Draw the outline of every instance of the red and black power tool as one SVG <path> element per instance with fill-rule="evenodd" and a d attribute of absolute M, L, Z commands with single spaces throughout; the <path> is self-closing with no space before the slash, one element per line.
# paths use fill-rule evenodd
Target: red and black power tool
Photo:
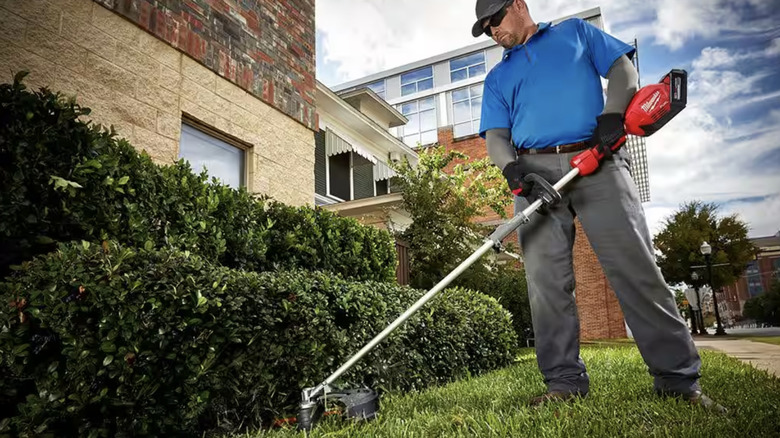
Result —
<path fill-rule="evenodd" d="M 624 126 L 627 134 L 644 137 L 652 135 L 685 108 L 687 101 L 687 71 L 674 68 L 659 83 L 646 86 L 637 91 L 624 114 Z M 573 168 L 578 168 L 581 176 L 587 175 L 595 171 L 599 166 L 600 161 L 604 158 L 603 154 L 595 147 L 582 152 L 573 158 L 570 163 Z M 624 135 L 611 149 L 616 150 L 623 146 L 626 140 Z"/>

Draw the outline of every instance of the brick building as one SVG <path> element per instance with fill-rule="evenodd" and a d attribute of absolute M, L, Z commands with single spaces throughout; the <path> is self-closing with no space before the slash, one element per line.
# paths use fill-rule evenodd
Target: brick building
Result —
<path fill-rule="evenodd" d="M 750 239 L 758 250 L 755 260 L 748 263 L 745 270 L 736 283 L 723 288 L 723 292 L 718 294 L 719 304 L 722 313 L 726 314 L 725 318 L 731 320 L 741 317 L 745 302 L 751 298 L 765 293 L 771 286 L 773 281 L 780 281 L 780 232 L 771 236 Z"/>
<path fill-rule="evenodd" d="M 135 0 L 22 0 L 0 3 L 0 68 L 3 82 L 9 82 L 17 70 L 31 71 L 26 83 L 31 89 L 43 86 L 77 97 L 80 104 L 92 108 L 91 120 L 106 125 L 114 125 L 120 135 L 147 152 L 158 163 L 171 163 L 182 157 L 190 161 L 197 170 L 206 164 L 211 174 L 234 186 L 242 185 L 252 192 L 270 194 L 280 201 L 295 205 L 314 203 L 315 53 L 314 0 L 197 0 L 175 1 Z"/>
<path fill-rule="evenodd" d="M 399 110 L 409 122 L 390 131 L 410 146 L 417 147 L 436 143 L 462 151 L 475 160 L 486 156 L 485 142 L 476 135 L 480 121 L 482 88 L 487 72 L 500 61 L 503 51 L 493 40 L 485 40 L 472 45 L 332 87 L 338 93 L 344 95 L 367 87 Z M 576 297 L 581 324 L 581 337 L 585 339 L 625 337 L 627 333 L 623 316 L 617 301 L 583 232 L 578 223 L 574 254 L 575 273 L 577 284 Z M 631 136 L 627 146 L 632 158 L 631 172 L 644 203 L 650 200 L 646 154 L 644 139 Z M 598 7 L 573 15 L 603 29 L 602 15 Z M 479 220 L 493 226 L 503 222 L 499 216 L 490 214 Z M 556 23 L 571 17 L 563 17 L 552 21 Z M 507 239 L 517 243 L 516 234 Z"/>

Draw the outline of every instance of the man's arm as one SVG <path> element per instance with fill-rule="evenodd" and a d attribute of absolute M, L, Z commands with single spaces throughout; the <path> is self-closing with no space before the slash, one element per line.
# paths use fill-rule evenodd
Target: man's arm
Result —
<path fill-rule="evenodd" d="M 532 189 L 532 183 L 524 181 L 524 174 L 519 162 L 514 148 L 511 143 L 511 134 L 509 128 L 496 128 L 487 130 L 486 135 L 486 142 L 488 154 L 495 165 L 499 168 L 506 179 L 511 192 L 515 195 L 528 197 Z"/>
<path fill-rule="evenodd" d="M 626 55 L 622 55 L 611 66 L 606 76 L 608 81 L 606 102 L 604 107 L 603 114 L 615 113 L 623 115 L 629 103 L 638 89 L 638 73 L 631 62 Z"/>
<path fill-rule="evenodd" d="M 637 90 L 637 82 L 638 76 L 636 70 L 626 56 L 622 55 L 611 66 L 606 76 L 608 80 L 607 99 L 602 114 L 597 117 L 597 126 L 590 140 L 591 145 L 596 147 L 600 156 L 608 158 L 622 147 L 625 142 L 626 134 L 624 128 L 624 113 L 626 109 Z"/>
<path fill-rule="evenodd" d="M 491 129 L 486 132 L 486 142 L 488 154 L 495 165 L 500 169 L 504 169 L 508 163 L 516 160 L 516 154 L 510 140 L 510 130 L 506 128 L 500 128 L 498 129 Z"/>

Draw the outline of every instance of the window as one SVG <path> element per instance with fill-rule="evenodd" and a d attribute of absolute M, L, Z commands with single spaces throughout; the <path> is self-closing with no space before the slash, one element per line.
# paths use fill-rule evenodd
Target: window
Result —
<path fill-rule="evenodd" d="M 451 83 L 485 74 L 486 70 L 485 59 L 485 52 L 479 52 L 456 59 L 450 61 L 450 67 Z"/>
<path fill-rule="evenodd" d="M 368 88 L 375 92 L 380 98 L 385 99 L 385 81 L 384 79 L 368 84 L 367 87 Z"/>
<path fill-rule="evenodd" d="M 381 172 L 378 176 L 376 172 L 379 161 L 375 164 L 370 158 L 376 161 L 375 157 L 357 145 L 351 144 L 330 129 L 315 134 L 315 185 L 317 194 L 334 198 L 340 201 L 347 201 L 368 198 L 376 195 L 375 177 L 382 177 Z M 319 174 L 321 185 L 317 180 Z"/>
<path fill-rule="evenodd" d="M 337 154 L 329 157 L 329 171 L 330 181 L 329 194 L 343 200 L 351 200 L 351 152 Z"/>
<path fill-rule="evenodd" d="M 400 109 L 403 115 L 408 119 L 408 123 L 403 127 L 403 141 L 411 147 L 415 147 L 418 143 L 424 145 L 438 142 L 435 101 L 434 96 L 406 103 L 400 105 Z"/>
<path fill-rule="evenodd" d="M 480 124 L 482 97 L 482 84 L 477 84 L 472 86 L 456 90 L 452 92 L 453 110 L 453 136 L 456 138 L 477 133 L 479 129 Z"/>
<path fill-rule="evenodd" d="M 758 261 L 752 261 L 747 264 L 746 274 L 749 293 L 751 297 L 762 294 L 763 292 L 763 286 L 761 282 L 761 276 L 759 270 Z"/>
<path fill-rule="evenodd" d="M 194 172 L 199 173 L 205 167 L 209 176 L 217 178 L 223 183 L 234 188 L 238 188 L 244 184 L 245 164 L 245 151 L 231 144 L 219 137 L 224 137 L 215 132 L 207 132 L 183 122 L 180 142 L 179 157 L 189 162 Z"/>
<path fill-rule="evenodd" d="M 421 91 L 431 89 L 433 88 L 433 70 L 431 66 L 409 72 L 401 75 L 401 95 L 403 96 L 415 93 Z"/>
<path fill-rule="evenodd" d="M 384 180 L 380 180 L 375 182 L 375 189 L 377 196 L 385 195 L 390 193 L 389 188 L 389 180 L 385 179 Z"/>

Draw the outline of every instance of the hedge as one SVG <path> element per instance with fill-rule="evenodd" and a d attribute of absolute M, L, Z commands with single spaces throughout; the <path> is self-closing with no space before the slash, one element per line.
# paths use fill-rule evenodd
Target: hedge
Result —
<path fill-rule="evenodd" d="M 24 263 L 0 288 L 1 309 L 0 352 L 0 412 L 13 414 L 13 418 L 0 421 L 0 432 L 25 437 L 49 432 L 57 436 L 88 435 L 92 436 L 198 434 L 204 431 L 228 433 L 267 425 L 277 416 L 294 414 L 302 388 L 318 383 L 413 303 L 424 292 L 383 282 L 353 282 L 325 272 L 289 271 L 258 273 L 225 268 L 187 251 L 134 249 L 107 242 L 97 245 L 85 242 L 60 245 L 57 251 Z M 433 300 L 351 369 L 340 381 L 346 384 L 367 384 L 381 390 L 412 390 L 510 365 L 516 341 L 508 312 L 489 296 L 454 288 Z"/>
<path fill-rule="evenodd" d="M 58 242 L 85 240 L 97 243 L 110 238 L 129 246 L 153 248 L 166 246 L 190 251 L 229 267 L 261 271 L 294 268 L 331 271 L 356 280 L 394 281 L 396 261 L 394 242 L 387 231 L 363 226 L 353 219 L 340 217 L 334 213 L 308 207 L 292 207 L 208 180 L 205 173 L 195 174 L 184 160 L 168 166 L 157 165 L 144 153 L 138 153 L 125 139 L 119 139 L 113 131 L 86 121 L 91 111 L 45 88 L 35 92 L 28 91 L 22 82 L 25 74 L 21 72 L 11 84 L 0 84 L 0 279 L 8 270 L 9 266 L 53 250 Z"/>

